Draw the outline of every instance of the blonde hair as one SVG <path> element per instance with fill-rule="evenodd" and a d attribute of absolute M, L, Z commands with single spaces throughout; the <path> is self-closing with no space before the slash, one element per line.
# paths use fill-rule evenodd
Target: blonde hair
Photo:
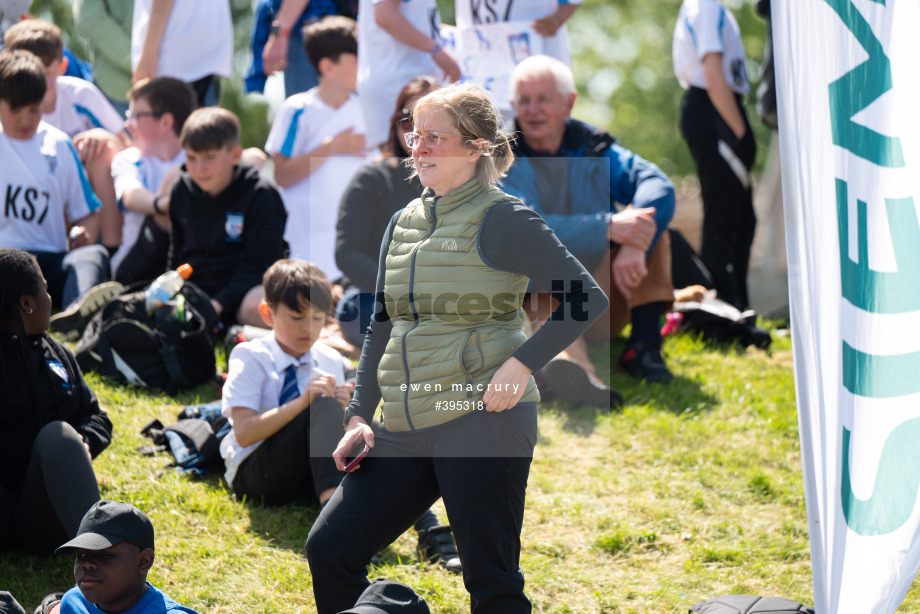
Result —
<path fill-rule="evenodd" d="M 513 163 L 514 158 L 509 137 L 501 129 L 501 117 L 488 92 L 480 86 L 470 83 L 449 85 L 428 93 L 416 102 L 412 118 L 417 119 L 419 110 L 428 106 L 447 111 L 454 125 L 464 138 L 464 143 L 469 149 L 482 151 L 476 163 L 475 176 L 483 186 L 488 187 L 499 183 Z M 408 162 L 415 175 L 416 170 L 410 157 Z"/>

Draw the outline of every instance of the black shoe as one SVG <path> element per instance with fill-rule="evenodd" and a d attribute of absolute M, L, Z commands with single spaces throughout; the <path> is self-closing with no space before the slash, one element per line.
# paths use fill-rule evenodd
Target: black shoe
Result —
<path fill-rule="evenodd" d="M 50 319 L 50 330 L 63 335 L 66 341 L 74 341 L 80 337 L 89 321 L 95 313 L 113 298 L 123 292 L 124 286 L 117 282 L 104 282 L 93 287 L 89 290 L 76 302 Z"/>
<path fill-rule="evenodd" d="M 542 376 L 551 393 L 570 405 L 587 405 L 601 409 L 613 409 L 621 407 L 624 401 L 621 395 L 615 390 L 594 381 L 589 375 L 579 364 L 572 360 L 564 358 L 557 358 L 552 360 L 541 370 Z"/>
<path fill-rule="evenodd" d="M 438 525 L 418 532 L 419 540 L 417 550 L 419 559 L 424 562 L 438 563 L 444 569 L 453 573 L 459 573 L 463 571 L 458 551 L 449 525 Z"/>
<path fill-rule="evenodd" d="M 618 362 L 619 370 L 637 379 L 653 382 L 667 383 L 673 380 L 673 376 L 664 362 L 660 350 L 660 345 L 641 340 L 627 345 Z"/>

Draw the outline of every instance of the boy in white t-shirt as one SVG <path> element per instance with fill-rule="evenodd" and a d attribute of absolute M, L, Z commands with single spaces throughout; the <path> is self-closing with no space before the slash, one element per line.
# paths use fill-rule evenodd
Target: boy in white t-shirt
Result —
<path fill-rule="evenodd" d="M 96 243 L 99 224 L 98 211 L 101 205 L 91 189 L 72 143 L 66 134 L 42 121 L 42 103 L 47 87 L 42 62 L 32 53 L 22 50 L 0 52 L 0 190 L 6 202 L 0 220 L 0 245 L 26 250 L 36 256 L 55 304 L 70 307 L 79 306 L 81 298 L 108 278 L 108 258 L 105 249 Z"/>
<path fill-rule="evenodd" d="M 291 257 L 315 263 L 333 283 L 342 277 L 334 258 L 337 213 L 341 196 L 356 170 L 371 158 L 366 148 L 361 107 L 354 92 L 357 72 L 357 46 L 355 21 L 344 17 L 329 17 L 307 28 L 305 35 L 306 52 L 319 77 L 319 85 L 311 90 L 289 97 L 280 110 L 267 140 L 266 149 L 274 158 L 275 174 L 288 214 L 285 234 Z"/>
<path fill-rule="evenodd" d="M 123 211 L 122 244 L 112 258 L 112 269 L 116 280 L 124 284 L 155 278 L 165 270 L 169 246 L 169 194 L 178 177 L 178 169 L 185 161 L 185 154 L 180 141 L 181 128 L 196 106 L 195 96 L 190 86 L 177 78 L 159 77 L 139 82 L 129 93 L 128 126 L 134 138 L 135 145 L 119 153 L 114 159 L 111 172 L 118 201 Z"/>
<path fill-rule="evenodd" d="M 118 212 L 110 171 L 113 157 L 128 145 L 129 141 L 124 131 L 124 120 L 95 85 L 82 79 L 64 76 L 68 62 L 63 53 L 63 42 L 60 29 L 52 23 L 41 19 L 26 19 L 7 30 L 5 41 L 7 48 L 30 51 L 39 57 L 44 65 L 48 85 L 42 108 L 44 121 L 61 130 L 72 138 L 95 194 L 103 204 L 100 217 L 102 243 L 112 252 L 119 245 L 121 220 Z"/>

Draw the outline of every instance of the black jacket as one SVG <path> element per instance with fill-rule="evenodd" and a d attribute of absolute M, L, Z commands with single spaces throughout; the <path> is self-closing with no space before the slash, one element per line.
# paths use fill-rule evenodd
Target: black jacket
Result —
<path fill-rule="evenodd" d="M 246 292 L 262 283 L 262 276 L 269 266 L 286 255 L 287 247 L 283 238 L 287 213 L 276 189 L 251 166 L 239 165 L 229 186 L 216 197 L 210 196 L 194 184 L 183 165 L 180 180 L 173 189 L 170 198 L 171 239 L 168 266 L 172 270 L 186 262 L 194 268 L 190 280 L 221 305 L 227 318 L 233 319 Z"/>
<path fill-rule="evenodd" d="M 4 381 L 0 395 L 0 486 L 14 492 L 21 490 L 29 464 L 32 447 L 40 429 L 50 422 L 62 420 L 72 425 L 88 445 L 94 458 L 110 444 L 112 435 L 112 424 L 105 411 L 100 408 L 93 392 L 87 385 L 71 351 L 46 334 L 28 338 L 24 348 L 21 338 L 0 332 L 0 368 Z"/>

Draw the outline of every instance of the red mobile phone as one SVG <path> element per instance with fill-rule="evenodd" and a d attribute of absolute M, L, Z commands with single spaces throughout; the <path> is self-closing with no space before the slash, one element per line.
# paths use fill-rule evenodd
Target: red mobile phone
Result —
<path fill-rule="evenodd" d="M 346 464 L 344 468 L 344 472 L 350 472 L 357 467 L 361 460 L 365 458 L 369 451 L 369 446 L 363 440 L 354 447 L 346 458 Z"/>

